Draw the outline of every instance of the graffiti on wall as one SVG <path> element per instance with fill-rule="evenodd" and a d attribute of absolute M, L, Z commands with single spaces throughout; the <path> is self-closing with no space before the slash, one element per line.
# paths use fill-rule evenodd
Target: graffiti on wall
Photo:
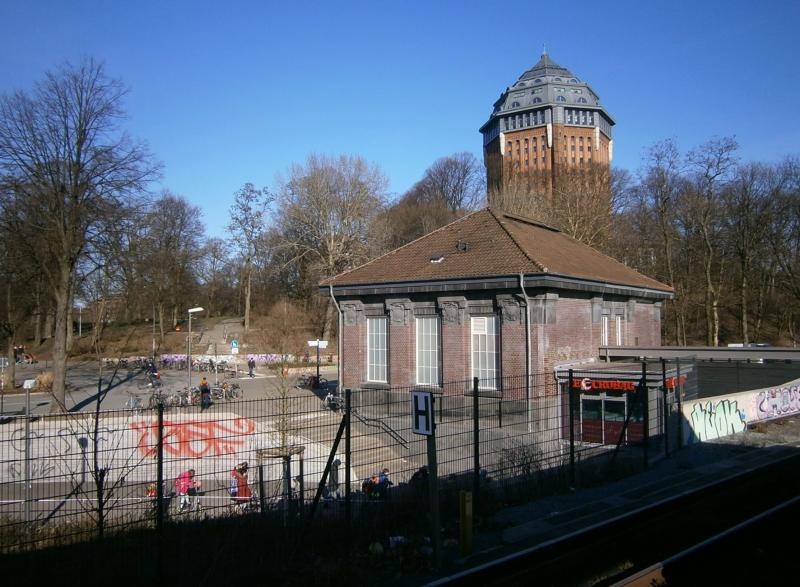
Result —
<path fill-rule="evenodd" d="M 800 412 L 800 387 L 796 386 L 788 387 L 778 387 L 769 389 L 758 393 L 756 397 L 757 418 L 760 420 L 784 416 Z"/>
<path fill-rule="evenodd" d="M 247 446 L 247 436 L 256 429 L 255 421 L 247 418 L 239 417 L 230 421 L 197 420 L 177 421 L 164 420 L 164 450 L 166 455 L 177 457 L 198 457 L 209 456 L 213 457 L 233 454 Z M 145 420 L 131 422 L 131 428 L 139 434 L 137 445 L 142 457 L 156 457 L 158 437 L 158 427 L 157 422 Z"/>
<path fill-rule="evenodd" d="M 698 402 L 693 404 L 691 415 L 691 425 L 697 441 L 707 441 L 744 431 L 747 421 L 746 414 L 738 408 L 738 402 L 734 400 L 723 399 L 718 401 Z"/>

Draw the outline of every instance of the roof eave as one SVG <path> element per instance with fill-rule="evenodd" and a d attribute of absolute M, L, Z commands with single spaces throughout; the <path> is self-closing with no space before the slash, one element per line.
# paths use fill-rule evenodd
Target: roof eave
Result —
<path fill-rule="evenodd" d="M 335 296 L 387 295 L 460 291 L 519 288 L 519 274 L 470 278 L 415 280 L 377 283 L 321 284 L 319 288 L 322 295 L 330 295 L 331 285 Z M 665 284 L 665 289 L 594 280 L 550 273 L 537 273 L 524 275 L 525 287 L 542 288 L 601 293 L 658 300 L 667 300 L 674 298 L 674 291 Z"/>

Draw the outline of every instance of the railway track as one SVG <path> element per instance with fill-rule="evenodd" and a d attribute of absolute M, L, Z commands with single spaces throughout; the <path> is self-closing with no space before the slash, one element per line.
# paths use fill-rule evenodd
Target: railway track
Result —
<path fill-rule="evenodd" d="M 459 585 L 480 583 L 484 585 L 584 585 L 588 586 L 631 585 L 739 584 L 738 580 L 722 579 L 721 570 L 728 566 L 740 579 L 752 570 L 766 572 L 772 569 L 790 566 L 800 559 L 795 553 L 789 557 L 772 557 L 769 552 L 775 545 L 756 547 L 765 551 L 768 563 L 751 569 L 749 565 L 759 553 L 739 556 L 744 558 L 730 560 L 727 553 L 753 547 L 753 541 L 746 538 L 748 532 L 758 532 L 767 536 L 785 529 L 791 537 L 797 535 L 797 497 L 800 493 L 800 454 L 793 453 L 762 466 L 660 501 L 550 541 L 527 548 L 455 574 L 440 578 L 428 585 Z M 698 581 L 691 574 L 698 565 L 718 575 L 715 581 Z M 697 563 L 713 557 L 710 553 L 726 558 L 726 564 Z M 792 538 L 789 544 L 796 550 L 796 540 Z M 728 546 L 720 551 L 722 543 Z"/>

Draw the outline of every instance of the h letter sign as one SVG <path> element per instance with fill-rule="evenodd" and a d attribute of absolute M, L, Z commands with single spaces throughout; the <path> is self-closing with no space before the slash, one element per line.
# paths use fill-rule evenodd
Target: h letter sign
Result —
<path fill-rule="evenodd" d="M 433 404 L 433 399 L 431 391 L 412 391 L 411 395 L 412 405 L 412 427 L 414 433 L 429 436 L 433 434 L 434 421 Z"/>

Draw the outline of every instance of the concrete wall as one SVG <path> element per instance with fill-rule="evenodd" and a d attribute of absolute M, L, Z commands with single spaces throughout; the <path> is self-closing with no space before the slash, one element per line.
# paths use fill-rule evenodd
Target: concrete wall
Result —
<path fill-rule="evenodd" d="M 781 385 L 685 402 L 682 407 L 683 416 L 687 424 L 684 428 L 684 439 L 686 443 L 707 441 L 742 432 L 750 425 L 800 413 L 800 378 Z"/>

